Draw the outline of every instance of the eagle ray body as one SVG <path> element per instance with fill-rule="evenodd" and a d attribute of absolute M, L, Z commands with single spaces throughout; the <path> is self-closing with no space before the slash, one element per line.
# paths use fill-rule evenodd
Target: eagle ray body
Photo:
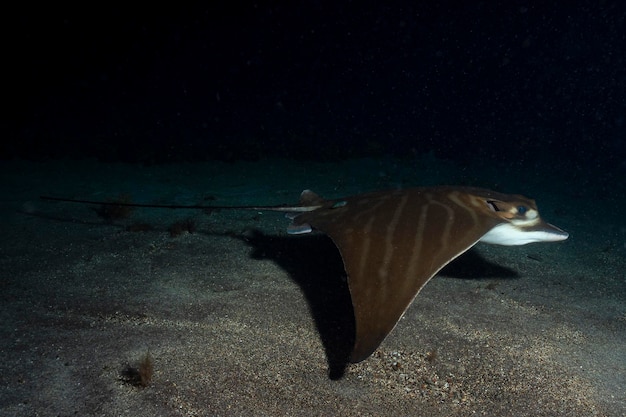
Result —
<path fill-rule="evenodd" d="M 492 241 L 486 238 L 489 243 L 510 244 L 523 244 L 529 241 L 553 241 L 567 239 L 567 233 L 540 220 L 534 201 L 521 196 L 511 196 L 477 188 L 451 187 L 432 187 L 363 194 L 339 200 L 321 200 L 309 191 L 303 192 L 303 204 L 312 201 L 320 207 L 298 215 L 293 219 L 296 230 L 309 230 L 308 225 L 329 235 L 341 253 L 347 275 L 354 310 L 356 329 L 355 342 L 350 360 L 356 363 L 369 357 L 391 331 L 421 289 L 439 270 L 501 225 L 516 224 L 513 234 L 519 233 L 520 237 L 509 237 L 513 242 Z M 526 234 L 536 235 L 534 238 L 519 238 Z"/>

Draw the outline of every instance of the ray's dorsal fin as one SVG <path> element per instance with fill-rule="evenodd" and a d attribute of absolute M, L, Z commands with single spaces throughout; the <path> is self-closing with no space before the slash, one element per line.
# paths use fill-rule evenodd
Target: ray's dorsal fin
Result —
<path fill-rule="evenodd" d="M 326 200 L 322 198 L 314 192 L 308 189 L 301 192 L 300 199 L 300 206 L 315 206 L 319 207 L 323 206 L 326 202 Z"/>
<path fill-rule="evenodd" d="M 313 229 L 309 223 L 299 221 L 297 222 L 294 220 L 305 212 L 315 211 L 325 207 L 332 207 L 334 203 L 333 202 L 322 198 L 311 190 L 307 189 L 301 193 L 299 210 L 294 210 L 287 213 L 286 217 L 294 221 L 287 228 L 288 234 L 295 235 L 310 233 Z"/>

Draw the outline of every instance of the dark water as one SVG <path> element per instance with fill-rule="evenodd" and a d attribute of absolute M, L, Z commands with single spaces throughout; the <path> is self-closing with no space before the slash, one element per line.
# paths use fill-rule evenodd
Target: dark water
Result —
<path fill-rule="evenodd" d="M 375 2 L 298 2 L 291 5 L 241 3 L 230 7 L 203 6 L 108 9 L 96 12 L 73 7 L 17 11 L 4 29 L 8 110 L 2 115 L 4 135 L 13 139 L 0 144 L 3 158 L 95 157 L 102 160 L 150 163 L 196 160 L 253 160 L 268 156 L 322 160 L 361 156 L 413 156 L 431 152 L 461 164 L 473 161 L 534 169 L 553 166 L 571 170 L 572 178 L 600 176 L 600 183 L 613 180 L 626 171 L 626 146 L 623 138 L 626 109 L 625 8 L 621 2 L 554 1 L 540 4 L 521 2 L 449 2 L 421 5 L 409 1 L 386 5 Z"/>

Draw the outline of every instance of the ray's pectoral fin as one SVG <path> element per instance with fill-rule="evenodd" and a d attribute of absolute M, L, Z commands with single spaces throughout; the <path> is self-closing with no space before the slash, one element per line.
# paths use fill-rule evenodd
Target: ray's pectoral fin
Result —
<path fill-rule="evenodd" d="M 351 249 L 343 250 L 339 245 L 349 279 L 349 284 L 355 317 L 355 341 L 350 361 L 354 363 L 359 362 L 369 357 L 378 347 L 395 326 L 421 289 L 435 274 L 439 270 L 451 260 L 468 249 L 471 245 L 458 251 L 454 256 L 447 259 L 412 267 L 406 264 L 396 264 L 388 269 L 371 266 L 371 270 L 363 270 L 356 265 L 360 263 L 357 255 Z M 412 255 L 405 253 L 408 257 Z"/>
<path fill-rule="evenodd" d="M 373 226 L 369 231 L 334 231 L 329 234 L 341 252 L 347 274 L 354 309 L 356 330 L 354 347 L 350 359 L 354 363 L 362 361 L 371 355 L 395 326 L 424 285 L 442 268 L 476 243 L 485 231 L 481 227 L 466 231 L 462 236 L 456 231 L 451 235 L 446 229 L 447 223 L 440 219 L 417 225 L 413 222 L 398 221 L 395 228 Z M 430 217 L 443 217 L 443 213 L 438 213 L 437 207 L 430 207 Z"/>

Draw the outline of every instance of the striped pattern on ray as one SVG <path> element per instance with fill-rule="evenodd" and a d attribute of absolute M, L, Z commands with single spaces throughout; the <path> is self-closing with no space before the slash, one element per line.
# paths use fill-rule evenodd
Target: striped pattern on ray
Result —
<path fill-rule="evenodd" d="M 504 220 L 485 202 L 490 199 L 502 200 L 505 195 L 480 189 L 456 187 L 434 187 L 370 193 L 338 200 L 323 201 L 323 207 L 296 217 L 294 224 L 307 224 L 329 235 L 340 251 L 347 274 L 354 309 L 356 329 L 355 342 L 351 357 L 351 362 L 358 362 L 368 357 L 391 331 L 422 287 L 444 266 L 471 247 L 488 231 Z M 534 202 L 517 195 L 529 206 L 534 208 Z"/>

